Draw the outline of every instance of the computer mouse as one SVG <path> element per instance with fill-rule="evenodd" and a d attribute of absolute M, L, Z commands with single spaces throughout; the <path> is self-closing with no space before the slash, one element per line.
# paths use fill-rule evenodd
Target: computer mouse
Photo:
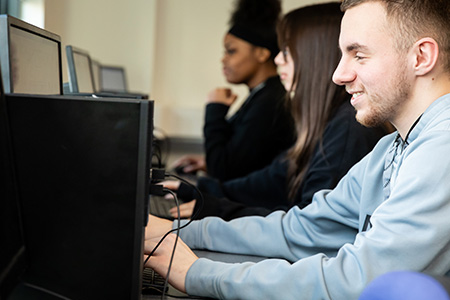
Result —
<path fill-rule="evenodd" d="M 182 165 L 175 167 L 174 170 L 177 175 L 194 175 L 198 172 L 196 171 L 186 172 L 184 171 L 185 165 Z"/>

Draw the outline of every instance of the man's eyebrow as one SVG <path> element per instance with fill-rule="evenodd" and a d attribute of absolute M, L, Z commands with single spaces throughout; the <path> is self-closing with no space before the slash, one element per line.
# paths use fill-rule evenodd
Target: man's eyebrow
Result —
<path fill-rule="evenodd" d="M 364 51 L 368 50 L 368 47 L 357 43 L 353 43 L 344 48 L 347 52 L 358 51 Z"/>

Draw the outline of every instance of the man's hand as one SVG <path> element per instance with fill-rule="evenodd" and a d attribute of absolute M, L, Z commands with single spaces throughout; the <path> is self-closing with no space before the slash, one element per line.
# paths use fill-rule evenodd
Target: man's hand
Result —
<path fill-rule="evenodd" d="M 165 234 L 169 231 L 172 230 L 173 222 L 169 220 L 164 219 L 149 215 L 149 219 L 145 232 L 145 238 L 146 240 L 155 239 L 159 239 Z"/>
<path fill-rule="evenodd" d="M 198 258 L 186 244 L 180 239 L 178 239 L 174 257 L 169 276 L 169 283 L 174 287 L 182 292 L 186 292 L 185 283 L 186 276 L 189 269 Z M 176 234 L 169 234 L 164 240 L 147 262 L 145 266 L 152 268 L 159 274 L 164 277 L 166 277 L 173 249 L 176 239 Z M 159 241 L 159 238 L 152 238 L 145 241 L 145 253 L 149 254 Z"/>

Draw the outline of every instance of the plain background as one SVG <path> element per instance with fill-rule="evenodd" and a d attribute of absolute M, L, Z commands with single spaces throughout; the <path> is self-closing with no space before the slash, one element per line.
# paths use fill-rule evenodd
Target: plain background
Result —
<path fill-rule="evenodd" d="M 67 61 L 65 55 L 65 45 L 71 45 L 88 51 L 92 58 L 106 65 L 117 65 L 126 67 L 129 90 L 137 92 L 148 93 L 155 102 L 155 126 L 171 137 L 201 138 L 206 95 L 211 89 L 221 86 L 231 86 L 240 97 L 238 101 L 243 101 L 248 91 L 244 85 L 232 86 L 227 84 L 223 77 L 220 62 L 223 52 L 222 44 L 224 35 L 228 29 L 228 21 L 233 8 L 234 0 L 45 0 L 45 29 L 60 35 L 63 45 L 62 54 L 64 82 L 67 82 Z M 283 12 L 314 3 L 331 2 L 326 0 L 282 0 Z M 238 104 L 230 112 L 234 112 Z"/>

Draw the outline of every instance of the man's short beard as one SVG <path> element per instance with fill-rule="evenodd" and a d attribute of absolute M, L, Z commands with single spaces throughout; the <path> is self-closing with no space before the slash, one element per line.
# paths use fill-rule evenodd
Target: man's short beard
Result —
<path fill-rule="evenodd" d="M 356 116 L 356 120 L 361 124 L 364 126 L 369 127 L 377 127 L 382 125 L 388 121 L 388 119 L 384 114 L 371 110 L 371 111 L 370 115 L 366 116 L 365 117 L 365 118 L 359 116 L 357 112 Z"/>
<path fill-rule="evenodd" d="M 410 96 L 411 85 L 406 78 L 406 68 L 400 68 L 398 73 L 395 79 L 390 86 L 385 89 L 387 92 L 380 94 L 374 94 L 370 97 L 368 97 L 369 104 L 367 113 L 362 116 L 358 116 L 358 111 L 356 117 L 357 121 L 363 125 L 369 127 L 375 127 L 380 126 L 388 122 L 392 122 L 401 112 L 401 108 Z"/>

